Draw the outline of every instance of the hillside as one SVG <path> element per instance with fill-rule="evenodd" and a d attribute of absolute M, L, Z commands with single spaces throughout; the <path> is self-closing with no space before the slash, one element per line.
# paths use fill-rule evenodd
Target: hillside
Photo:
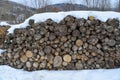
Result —
<path fill-rule="evenodd" d="M 67 10 L 67 8 L 69 9 L 68 7 L 70 7 L 70 6 L 73 7 L 73 9 L 75 9 L 75 10 L 85 10 L 88 9 L 88 7 L 84 5 L 81 4 L 69 4 L 70 3 L 54 4 L 53 7 L 58 7 L 60 11 L 61 10 L 61 11 L 66 11 Z M 66 8 L 66 10 L 65 9 Z M 66 8 L 67 7 L 67 8 Z"/>
<path fill-rule="evenodd" d="M 45 7 L 38 9 L 38 12 L 42 12 L 40 11 L 46 12 L 50 12 L 61 11 L 65 11 L 78 10 L 87 10 L 89 8 L 86 6 L 81 4 L 77 4 L 63 3 L 59 3 L 61 4 L 57 4 L 49 5 Z M 56 11 L 56 9 L 57 9 L 57 10 Z"/>
<path fill-rule="evenodd" d="M 17 23 L 21 22 L 27 18 L 35 13 L 36 13 L 34 8 L 31 8 L 27 6 L 25 6 L 21 4 L 14 2 L 10 1 L 6 1 L 2 0 L 0 2 L 0 21 L 7 21 L 11 23 Z"/>
<path fill-rule="evenodd" d="M 57 11 L 63 11 L 78 10 L 84 10 L 88 9 L 88 7 L 80 4 L 73 4 L 65 3 L 57 4 L 49 5 L 45 7 L 38 9 L 32 8 L 18 3 L 10 1 L 6 1 L 2 0 L 0 2 L 0 21 L 7 21 L 9 23 L 18 23 L 22 22 L 27 18 L 32 15 L 36 13 L 47 12 L 55 12 L 57 8 Z"/>

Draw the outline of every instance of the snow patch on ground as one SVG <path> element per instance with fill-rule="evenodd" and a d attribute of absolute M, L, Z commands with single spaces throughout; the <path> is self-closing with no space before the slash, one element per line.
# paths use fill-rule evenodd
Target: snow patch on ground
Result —
<path fill-rule="evenodd" d="M 35 21 L 35 23 L 40 22 L 42 22 L 50 18 L 55 21 L 58 22 L 59 22 L 65 17 L 68 15 L 71 15 L 78 18 L 83 18 L 87 19 L 89 15 L 90 16 L 94 16 L 96 19 L 100 19 L 100 20 L 105 22 L 107 19 L 112 18 L 116 18 L 120 19 L 120 13 L 116 12 L 108 11 L 103 12 L 99 11 L 71 11 L 67 12 L 55 12 L 57 13 L 53 12 L 44 13 L 36 14 L 34 15 L 25 20 L 23 23 L 15 25 L 10 25 L 12 26 L 9 30 L 8 29 L 9 33 L 13 33 L 14 29 L 17 28 L 26 28 L 24 27 L 28 26 L 28 22 L 30 19 L 34 19 Z"/>
<path fill-rule="evenodd" d="M 70 71 L 49 71 L 45 70 L 30 72 L 25 71 L 12 68 L 8 66 L 0 66 L 0 80 L 120 80 L 120 69 L 116 69 L 106 70 L 102 69 L 96 70 L 86 70 Z"/>
<path fill-rule="evenodd" d="M 7 50 L 4 50 L 0 49 L 0 54 L 1 54 Z"/>
<path fill-rule="evenodd" d="M 0 22 L 1 27 L 2 26 L 9 25 L 11 24 L 9 24 L 5 21 L 4 21 Z"/>

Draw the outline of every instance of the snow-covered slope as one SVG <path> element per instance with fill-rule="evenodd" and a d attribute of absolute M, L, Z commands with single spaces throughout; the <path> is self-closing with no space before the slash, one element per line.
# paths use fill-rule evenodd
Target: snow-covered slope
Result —
<path fill-rule="evenodd" d="M 23 23 L 15 25 L 10 25 L 12 26 L 9 30 L 8 29 L 9 33 L 13 33 L 13 30 L 16 28 L 23 28 L 27 26 L 28 24 L 29 19 L 34 19 L 36 23 L 38 22 L 42 22 L 46 20 L 47 19 L 51 18 L 53 20 L 57 22 L 59 22 L 65 17 L 68 15 L 71 15 L 78 18 L 83 18 L 87 19 L 89 15 L 90 16 L 93 16 L 97 19 L 99 19 L 103 21 L 105 21 L 109 18 L 116 18 L 120 19 L 120 13 L 109 11 L 105 12 L 95 11 L 71 11 L 69 12 L 59 12 L 55 13 L 51 12 L 52 13 L 46 13 L 36 14 L 29 18 L 24 21 Z"/>
<path fill-rule="evenodd" d="M 0 66 L 0 80 L 120 80 L 120 69 L 106 70 L 87 70 L 71 71 L 48 71 L 44 70 L 31 72 L 28 72 L 21 70 L 14 69 L 10 67 L 6 66 Z"/>
<path fill-rule="evenodd" d="M 7 66 L 0 66 L 0 80 L 120 80 L 120 69 L 115 69 L 105 70 L 101 69 L 97 70 L 87 70 L 71 71 L 50 71 L 44 70 L 40 71 L 28 72 L 22 70 L 18 70 Z M 10 26 L 12 26 L 9 30 L 8 29 L 9 33 L 13 33 L 13 30 L 16 28 L 25 28 L 28 24 L 29 19 L 34 19 L 36 23 L 39 22 L 45 21 L 46 19 L 50 18 L 57 22 L 58 22 L 64 18 L 65 16 L 70 15 L 71 15 L 78 18 L 88 18 L 88 16 L 94 16 L 94 17 L 103 21 L 105 21 L 109 18 L 116 18 L 120 19 L 120 13 L 114 12 L 106 12 L 90 11 L 72 11 L 70 12 L 64 12 L 52 13 L 48 13 L 36 14 L 29 18 L 25 20 L 26 21 L 20 24 L 12 25 Z M 3 51 L 1 50 L 0 50 L 1 53 Z"/>

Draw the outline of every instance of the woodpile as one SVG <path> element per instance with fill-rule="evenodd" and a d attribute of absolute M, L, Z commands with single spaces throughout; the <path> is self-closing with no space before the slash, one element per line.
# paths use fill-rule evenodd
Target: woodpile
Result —
<path fill-rule="evenodd" d="M 6 38 L 5 39 L 4 45 L 7 50 L 4 54 L 0 54 L 0 64 L 3 65 L 7 65 L 11 66 L 15 68 L 22 69 L 30 71 L 37 70 L 45 69 L 52 70 L 71 70 L 92 69 L 96 69 L 107 68 L 105 69 L 114 68 L 119 68 L 120 66 L 120 33 L 119 24 L 119 20 L 115 19 L 109 19 L 105 22 L 103 22 L 91 16 L 87 19 L 80 18 L 80 19 L 76 18 L 72 16 L 68 15 L 59 23 L 54 22 L 53 20 L 49 19 L 44 22 L 38 23 L 34 23 L 34 20 L 30 20 L 29 23 L 30 24 L 28 27 L 20 29 L 15 29 L 13 34 L 8 34 Z"/>

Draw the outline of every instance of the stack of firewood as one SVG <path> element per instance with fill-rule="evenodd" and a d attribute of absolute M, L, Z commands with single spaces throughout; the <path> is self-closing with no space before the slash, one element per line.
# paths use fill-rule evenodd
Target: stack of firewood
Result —
<path fill-rule="evenodd" d="M 3 65 L 7 65 L 11 66 L 15 68 L 28 70 L 29 71 L 45 69 L 52 70 L 72 70 L 89 69 L 93 69 L 108 68 L 106 69 L 112 68 L 116 68 L 120 67 L 120 33 L 119 24 L 119 20 L 115 19 L 109 19 L 105 22 L 103 22 L 97 19 L 94 19 L 94 17 L 90 17 L 87 19 L 81 18 L 79 19 L 69 15 L 70 16 L 66 16 L 63 20 L 58 23 L 53 21 L 54 20 L 49 19 L 44 22 L 38 23 L 34 23 L 34 20 L 29 20 L 30 27 L 29 25 L 25 28 L 19 29 L 15 29 L 13 34 L 9 34 L 5 39 L 4 46 L 6 47 L 7 51 L 0 55 L 0 64 Z"/>

